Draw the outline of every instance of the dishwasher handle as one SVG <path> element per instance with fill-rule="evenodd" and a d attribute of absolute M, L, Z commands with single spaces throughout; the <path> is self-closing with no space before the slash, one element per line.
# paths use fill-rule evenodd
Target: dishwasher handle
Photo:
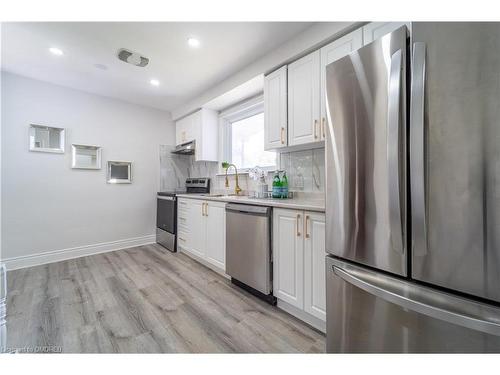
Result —
<path fill-rule="evenodd" d="M 270 216 L 271 210 L 271 208 L 266 206 L 256 206 L 252 205 L 238 204 L 228 203 L 226 206 L 226 212 L 231 212 L 245 214 L 249 215 L 266 216 Z"/>

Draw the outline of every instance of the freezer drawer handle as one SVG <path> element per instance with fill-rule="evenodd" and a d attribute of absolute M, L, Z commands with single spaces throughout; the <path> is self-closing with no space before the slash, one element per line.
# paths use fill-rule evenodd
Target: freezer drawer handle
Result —
<path fill-rule="evenodd" d="M 399 131 L 401 126 L 400 121 L 401 115 L 400 111 L 401 91 L 402 61 L 402 50 L 398 50 L 392 55 L 391 60 L 388 105 L 387 142 L 387 155 L 389 206 L 389 217 L 391 232 L 391 248 L 403 254 L 402 222 L 401 218 L 400 189 L 399 181 L 400 177 L 400 138 Z"/>
<path fill-rule="evenodd" d="M 385 289 L 368 281 L 373 278 L 370 270 L 363 276 L 364 271 L 356 269 L 354 274 L 348 270 L 342 269 L 333 265 L 332 268 L 335 274 L 346 282 L 359 288 L 370 294 L 374 295 L 387 301 L 396 304 L 402 308 L 407 309 L 441 320 L 475 330 L 495 335 L 500 336 L 500 319 L 495 319 L 498 321 L 484 320 L 475 316 L 471 316 L 448 310 L 445 306 L 431 305 Z"/>
<path fill-rule="evenodd" d="M 412 242 L 411 247 L 414 255 L 420 256 L 427 254 L 426 212 L 425 203 L 426 198 L 425 185 L 425 164 L 424 141 L 425 137 L 424 118 L 425 69 L 426 49 L 425 43 L 419 42 L 413 44 L 412 76 L 411 83 L 410 152 L 411 179 L 410 180 L 412 212 Z"/>

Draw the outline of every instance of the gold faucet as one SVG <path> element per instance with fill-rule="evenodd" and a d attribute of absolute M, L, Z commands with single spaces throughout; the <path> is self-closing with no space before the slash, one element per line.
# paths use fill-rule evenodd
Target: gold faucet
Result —
<path fill-rule="evenodd" d="M 226 169 L 225 178 L 225 187 L 228 188 L 229 186 L 229 182 L 227 172 L 228 174 L 228 170 L 231 166 L 234 167 L 235 171 L 235 180 L 236 184 L 235 189 L 235 194 L 238 195 L 242 192 L 242 190 L 239 186 L 239 184 L 237 168 L 234 164 L 226 163 L 228 162 L 223 162 L 222 165 L 222 167 Z"/>

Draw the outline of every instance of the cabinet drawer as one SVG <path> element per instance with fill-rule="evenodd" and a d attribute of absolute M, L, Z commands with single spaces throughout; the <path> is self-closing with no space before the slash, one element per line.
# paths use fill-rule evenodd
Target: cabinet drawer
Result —
<path fill-rule="evenodd" d="M 179 244 L 183 244 L 181 245 L 186 246 L 187 244 L 187 240 L 188 236 L 187 233 L 183 232 L 178 232 L 177 237 Z"/>

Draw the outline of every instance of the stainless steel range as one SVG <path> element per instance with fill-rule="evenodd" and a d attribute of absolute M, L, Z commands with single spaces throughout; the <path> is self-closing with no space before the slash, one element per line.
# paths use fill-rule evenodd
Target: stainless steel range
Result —
<path fill-rule="evenodd" d="M 185 189 L 180 189 L 173 191 L 157 192 L 157 217 L 156 242 L 172 252 L 176 252 L 177 246 L 177 241 L 176 237 L 177 233 L 177 194 L 208 194 L 210 191 L 210 179 L 205 177 L 203 178 L 187 178 L 185 184 Z"/>

